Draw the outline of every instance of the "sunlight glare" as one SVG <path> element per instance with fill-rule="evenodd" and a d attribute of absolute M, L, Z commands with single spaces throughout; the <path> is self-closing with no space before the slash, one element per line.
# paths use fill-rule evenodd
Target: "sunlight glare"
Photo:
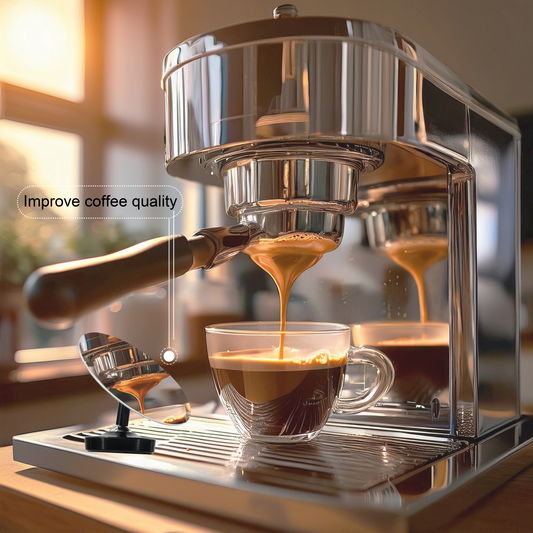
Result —
<path fill-rule="evenodd" d="M 11 0 L 7 2 L 0 2 L 0 80 L 44 93 L 78 102 L 84 100 L 84 23 L 83 0 Z"/>

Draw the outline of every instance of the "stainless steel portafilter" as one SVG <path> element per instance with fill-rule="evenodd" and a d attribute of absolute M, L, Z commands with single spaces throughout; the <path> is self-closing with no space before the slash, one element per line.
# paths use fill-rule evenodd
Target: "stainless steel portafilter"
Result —
<path fill-rule="evenodd" d="M 376 205 L 361 214 L 361 217 L 364 221 L 370 248 L 379 250 L 393 243 L 401 241 L 407 245 L 415 241 L 421 244 L 425 241 L 431 241 L 438 237 L 447 239 L 447 210 L 446 199 L 410 199 L 410 201 L 398 201 Z"/>

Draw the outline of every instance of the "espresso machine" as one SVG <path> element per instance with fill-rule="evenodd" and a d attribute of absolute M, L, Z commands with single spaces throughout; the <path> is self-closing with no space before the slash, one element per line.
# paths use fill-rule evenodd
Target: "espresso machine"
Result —
<path fill-rule="evenodd" d="M 412 374 L 398 375 L 391 396 L 356 417 L 332 417 L 318 443 L 291 448 L 291 452 L 240 444 L 226 419 L 192 417 L 182 427 L 162 430 L 144 420 L 134 430 L 158 438 L 159 458 L 145 458 L 138 472 L 151 496 L 268 527 L 307 531 L 320 527 L 317 512 L 326 513 L 338 529 L 351 526 L 424 530 L 431 523 L 434 506 L 457 495 L 448 516 L 452 517 L 474 501 L 462 489 L 507 458 L 519 456 L 533 439 L 533 423 L 520 412 L 519 368 L 520 362 L 519 313 L 520 309 L 519 184 L 520 133 L 514 119 L 488 101 L 431 54 L 399 32 L 365 21 L 320 17 L 299 17 L 295 5 L 282 5 L 267 19 L 218 29 L 187 40 L 170 51 L 164 59 L 162 85 L 165 96 L 165 161 L 169 175 L 223 187 L 227 214 L 236 220 L 233 227 L 201 229 L 193 238 L 170 237 L 176 276 L 195 268 L 213 269 L 260 239 L 272 239 L 292 233 L 312 233 L 341 242 L 347 217 L 361 217 L 367 249 L 380 256 L 398 246 L 405 252 L 413 243 L 426 254 L 438 240 L 442 265 L 432 282 L 432 294 L 440 294 L 438 305 L 428 305 L 426 321 L 445 325 L 446 359 L 439 367 L 438 385 L 419 395 Z M 113 255 L 40 269 L 26 282 L 30 309 L 39 320 L 63 323 L 133 290 L 167 280 L 168 238 L 161 238 Z M 98 459 L 79 452 L 79 436 L 104 430 L 72 428 L 17 437 L 14 442 L 16 459 L 65 472 L 61 455 L 77 456 L 76 475 L 95 480 Z M 99 470 L 118 473 L 137 468 L 115 457 Z M 218 497 L 224 493 L 238 495 L 239 509 L 223 507 Z M 90 294 L 82 294 L 82 280 L 90 275 L 102 281 Z M 404 337 L 414 321 L 387 315 Z M 200 482 L 213 497 L 204 500 L 185 490 Z M 252 500 L 262 499 L 264 509 L 283 509 L 283 525 L 279 512 L 253 512 Z M 492 327 L 503 306 L 510 311 Z M 298 455 L 298 467 L 288 460 L 290 453 Z M 108 482 L 125 489 L 119 476 Z"/>

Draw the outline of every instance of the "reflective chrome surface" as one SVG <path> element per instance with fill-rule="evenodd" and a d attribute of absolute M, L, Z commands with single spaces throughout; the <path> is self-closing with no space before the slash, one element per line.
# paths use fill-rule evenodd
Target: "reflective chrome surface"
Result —
<path fill-rule="evenodd" d="M 250 160 L 224 168 L 224 183 L 228 215 L 235 216 L 245 211 L 256 210 L 267 211 L 293 208 L 336 212 L 342 214 L 352 214 L 356 207 L 357 170 L 348 165 L 333 162 L 305 159 L 274 159 L 270 160 Z M 280 175 L 283 179 L 279 180 Z"/>
<path fill-rule="evenodd" d="M 475 219 L 472 223 L 476 230 L 476 277 L 474 282 L 477 293 L 477 339 L 478 361 L 476 422 L 480 434 L 499 425 L 502 420 L 520 417 L 519 363 L 520 357 L 520 264 L 519 149 L 520 141 L 518 137 L 500 129 L 489 118 L 474 112 L 470 112 L 470 127 L 471 133 L 470 152 L 471 164 L 475 170 L 476 194 Z"/>
<path fill-rule="evenodd" d="M 289 233 L 314 233 L 333 240 L 339 242 L 342 237 L 344 222 L 343 216 L 335 213 L 297 209 L 285 209 L 277 211 L 269 211 L 265 212 L 260 210 L 250 212 L 246 211 L 239 215 L 239 221 L 244 224 L 248 224 L 260 228 L 265 237 L 274 239 L 281 235 Z"/>
<path fill-rule="evenodd" d="M 160 366 L 152 359 L 130 344 L 115 337 L 106 334 L 93 332 L 85 334 L 79 340 L 78 347 L 81 358 L 90 373 L 99 384 L 118 401 L 142 416 L 160 423 L 171 425 L 183 423 L 187 421 L 190 415 L 190 406 L 184 392 L 175 380 Z M 141 401 L 144 406 L 144 412 L 141 412 Z M 125 390 L 135 390 L 135 395 Z M 165 360 L 165 355 L 161 354 L 162 359 Z M 140 386 L 139 380 L 143 381 Z"/>
<path fill-rule="evenodd" d="M 195 236 L 202 236 L 207 238 L 213 244 L 214 252 L 209 260 L 203 268 L 207 270 L 223 263 L 229 260 L 244 249 L 253 239 L 267 232 L 260 223 L 254 224 L 250 222 L 229 227 L 225 227 L 205 228 L 196 232 Z"/>
<path fill-rule="evenodd" d="M 167 169 L 170 174 L 213 184 L 217 183 L 216 177 L 204 172 L 198 165 L 198 159 L 215 148 L 227 150 L 263 141 L 277 141 L 334 142 L 360 144 L 357 139 L 367 137 L 374 139 L 374 146 L 382 139 L 394 138 L 393 97 L 394 59 L 389 54 L 354 43 L 311 41 L 304 40 L 252 45 L 211 54 L 185 64 L 174 71 L 164 81 L 166 96 L 166 155 Z M 359 100 L 360 95 L 352 86 L 355 82 L 358 86 L 375 88 L 374 83 L 378 84 L 378 91 L 370 90 L 364 102 Z M 367 115 L 366 103 L 371 105 L 376 115 Z M 202 86 L 204 90 L 198 91 L 197 86 Z M 356 58 L 362 62 L 353 63 Z"/>
<path fill-rule="evenodd" d="M 342 237 L 343 215 L 354 213 L 357 203 L 357 188 L 358 168 L 363 168 L 355 161 L 345 165 L 339 156 L 337 161 L 301 159 L 300 151 L 294 159 L 285 153 L 282 159 L 276 159 L 276 152 L 270 152 L 259 159 L 246 158 L 226 161 L 221 170 L 225 186 L 225 200 L 228 214 L 238 219 L 240 225 L 228 228 L 212 228 L 200 230 L 197 234 L 209 237 L 215 245 L 217 252 L 207 269 L 231 258 L 261 233 L 273 239 L 285 233 L 296 232 L 316 233 L 339 241 Z M 372 151 L 373 163 L 379 164 L 380 152 Z"/>
<path fill-rule="evenodd" d="M 450 314 L 450 343 L 451 371 L 450 378 L 452 418 L 451 425 L 452 432 L 468 437 L 476 437 L 479 433 L 476 416 L 478 379 L 477 375 L 479 364 L 485 364 L 479 360 L 477 349 L 477 294 L 475 285 L 476 275 L 476 255 L 475 251 L 476 233 L 474 216 L 475 210 L 475 184 L 472 173 L 459 170 L 451 175 L 449 203 L 449 225 L 450 241 L 449 272 L 450 294 L 449 300 Z"/>
<path fill-rule="evenodd" d="M 388 244 L 400 241 L 408 241 L 416 237 L 418 243 L 421 238 L 447 237 L 447 200 L 446 196 L 439 199 L 424 199 L 424 195 L 420 194 L 415 198 L 402 200 L 397 198 L 394 202 L 381 205 L 373 205 L 371 210 L 359 214 L 365 221 L 366 232 L 370 246 L 378 251 Z"/>
<path fill-rule="evenodd" d="M 287 446 L 241 445 L 229 420 L 192 418 L 186 425 L 174 427 L 157 425 L 148 421 L 134 421 L 129 425 L 137 434 L 157 439 L 156 452 L 153 456 L 136 456 L 135 461 L 116 454 L 106 457 L 84 452 L 83 437 L 101 433 L 104 429 L 73 427 L 14 437 L 14 460 L 53 470 L 192 509 L 274 530 L 291 531 L 428 531 L 447 524 L 491 491 L 531 463 L 533 440 L 533 420 L 526 417 L 474 443 L 444 437 L 416 435 L 401 431 L 388 431 L 383 428 L 355 428 L 336 423 L 328 424 L 324 434 L 313 443 Z"/>
<path fill-rule="evenodd" d="M 257 225 L 273 235 L 289 231 L 330 232 L 342 237 L 343 217 L 357 207 L 366 218 L 369 244 L 375 248 L 384 240 L 434 232 L 448 238 L 448 265 L 430 285 L 446 290 L 450 339 L 449 405 L 442 404 L 435 419 L 431 405 L 404 410 L 376 407 L 373 422 L 361 415 L 361 422 L 477 438 L 520 416 L 518 381 L 519 359 L 519 289 L 518 156 L 520 136 L 515 120 L 492 104 L 419 45 L 394 30 L 368 22 L 331 18 L 297 17 L 297 10 L 283 7 L 278 18 L 224 28 L 192 38 L 170 51 L 163 62 L 163 85 L 166 107 L 166 163 L 169 174 L 208 184 L 224 184 L 227 210 L 243 224 Z M 381 272 L 375 271 L 375 284 L 382 287 Z M 439 208 L 426 207 L 437 198 Z M 504 308 L 505 319 L 497 321 Z"/>
<path fill-rule="evenodd" d="M 466 160 L 469 153 L 468 122 L 465 104 L 491 116 L 506 130 L 516 130 L 513 119 L 487 101 L 449 69 L 421 47 L 396 31 L 369 22 L 330 18 L 299 17 L 274 20 L 263 20 L 221 29 L 195 37 L 179 45 L 166 55 L 163 66 L 163 86 L 166 98 L 166 161 L 169 174 L 206 183 L 218 184 L 216 176 L 203 172 L 197 160 L 214 149 L 233 149 L 247 143 L 287 140 L 328 141 L 370 145 L 382 141 L 426 147 L 443 158 L 456 157 Z"/>

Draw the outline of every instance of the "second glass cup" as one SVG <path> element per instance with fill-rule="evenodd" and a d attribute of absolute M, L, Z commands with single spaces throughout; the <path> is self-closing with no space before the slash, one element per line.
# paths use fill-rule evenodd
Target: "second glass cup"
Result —
<path fill-rule="evenodd" d="M 390 389 L 394 381 L 394 368 L 390 360 L 381 352 L 369 346 L 356 348 L 350 345 L 350 327 L 340 324 L 293 322 L 288 324 L 284 333 L 279 332 L 279 322 L 244 322 L 208 326 L 206 331 L 209 360 L 216 388 L 225 410 L 243 437 L 266 442 L 286 443 L 307 441 L 317 436 L 327 422 L 331 412 L 355 414 L 376 404 Z M 356 398 L 339 398 L 343 385 L 346 367 L 353 364 L 371 365 L 377 368 L 377 377 L 373 385 Z"/>

